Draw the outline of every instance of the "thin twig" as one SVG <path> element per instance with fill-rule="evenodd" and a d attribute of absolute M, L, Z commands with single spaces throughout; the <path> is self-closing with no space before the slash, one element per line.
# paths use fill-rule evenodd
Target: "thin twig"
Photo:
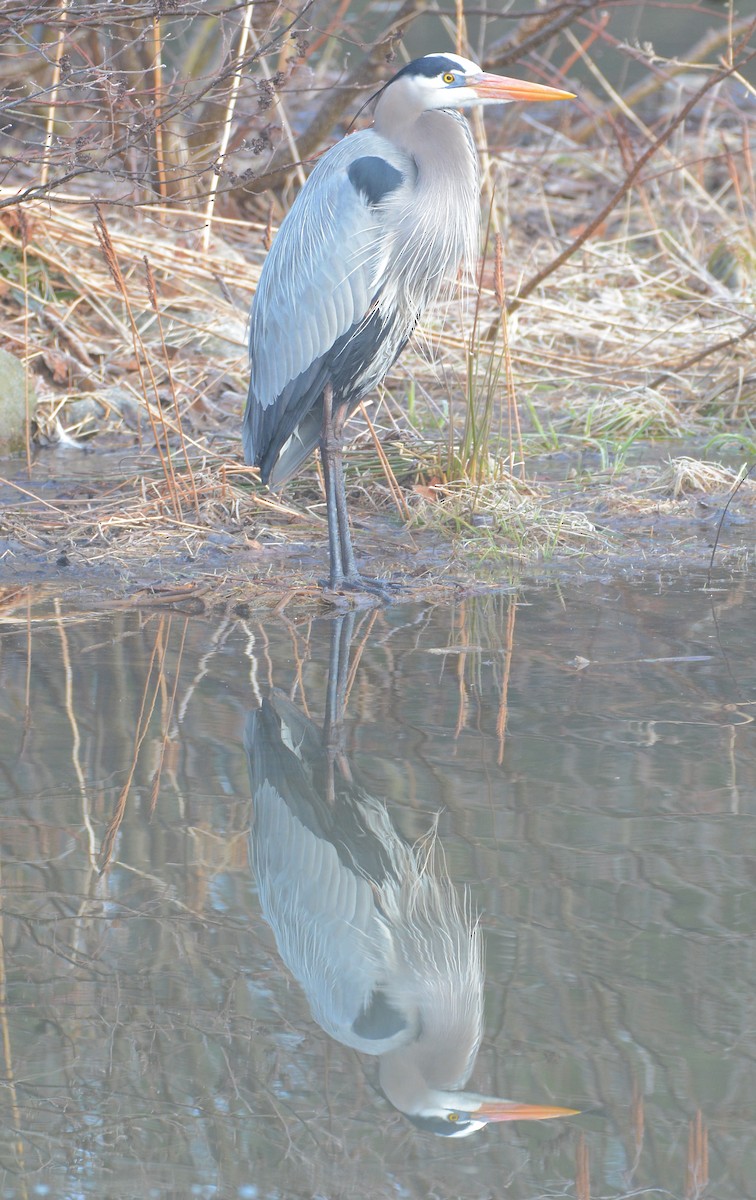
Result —
<path fill-rule="evenodd" d="M 744 468 L 735 484 L 720 515 L 708 567 L 705 585 L 706 589 L 710 588 L 715 556 L 717 551 L 723 525 L 729 508 L 736 496 L 747 480 L 756 469 L 756 462 Z"/>
<path fill-rule="evenodd" d="M 167 348 L 160 309 L 158 304 L 157 291 L 153 272 L 149 260 L 145 254 L 144 259 L 150 299 L 156 317 L 167 377 L 172 397 L 177 430 L 190 482 L 196 517 L 200 518 L 199 501 L 194 473 L 189 457 L 188 450 L 183 428 L 179 403 Z"/>
<path fill-rule="evenodd" d="M 688 358 L 656 376 L 648 385 L 651 388 L 655 388 L 672 376 L 688 369 L 713 354 L 727 349 L 746 341 L 756 332 L 756 323 L 752 323 L 741 333 L 720 341 Z"/>
<path fill-rule="evenodd" d="M 181 505 L 173 467 L 172 457 L 166 440 L 166 452 L 164 452 L 152 408 L 147 392 L 147 386 L 142 365 L 143 361 L 149 375 L 159 415 L 162 415 L 157 384 L 150 359 L 135 320 L 128 292 L 115 249 L 100 206 L 95 202 L 97 217 L 94 228 L 110 273 L 125 305 L 132 337 L 135 360 L 142 387 L 144 403 L 153 434 L 154 443 L 160 459 L 164 475 L 172 501 L 174 514 L 178 521 L 182 519 Z"/>
<path fill-rule="evenodd" d="M 152 28 L 152 39 L 153 63 L 152 67 L 154 94 L 154 127 L 156 170 L 158 190 L 162 201 L 167 198 L 167 186 L 164 149 L 164 137 L 162 101 L 163 86 L 162 77 L 162 36 L 160 15 L 156 13 L 153 19 Z"/>
<path fill-rule="evenodd" d="M 45 137 L 45 153 L 40 173 L 40 185 L 47 186 L 54 131 L 56 110 L 61 74 L 61 66 L 67 30 L 66 26 L 68 14 L 68 0 L 59 0 L 59 27 L 55 55 L 52 84 L 50 91 Z"/>
<path fill-rule="evenodd" d="M 202 245 L 203 253 L 208 254 L 210 241 L 214 208 L 223 165 L 228 147 L 242 74 L 241 62 L 243 62 L 251 27 L 253 4 L 249 2 L 245 8 L 243 21 L 239 37 L 239 44 L 236 57 L 240 66 L 232 76 L 220 147 L 217 156 L 205 213 L 206 222 L 203 235 Z"/>

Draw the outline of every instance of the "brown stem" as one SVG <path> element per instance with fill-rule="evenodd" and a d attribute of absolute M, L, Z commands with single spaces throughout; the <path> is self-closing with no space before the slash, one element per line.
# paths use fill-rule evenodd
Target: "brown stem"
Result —
<path fill-rule="evenodd" d="M 756 323 L 752 323 L 741 333 L 719 341 L 690 357 L 662 372 L 649 383 L 649 388 L 656 388 L 671 376 L 687 370 L 712 354 L 731 348 L 749 339 L 756 331 Z"/>

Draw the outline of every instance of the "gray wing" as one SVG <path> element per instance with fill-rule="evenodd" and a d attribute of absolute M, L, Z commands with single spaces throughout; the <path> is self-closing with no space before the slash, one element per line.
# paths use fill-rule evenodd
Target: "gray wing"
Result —
<path fill-rule="evenodd" d="M 263 914 L 273 930 L 281 958 L 304 990 L 314 1019 L 330 1036 L 365 1053 L 380 1054 L 414 1037 L 415 1029 L 386 996 L 394 965 L 393 933 L 377 908 L 375 885 L 349 862 L 350 855 L 328 837 L 331 813 L 313 781 L 325 752 L 311 724 L 278 695 L 274 707 L 268 701 L 248 719 L 245 737 L 254 807 L 251 854 Z"/>
<path fill-rule="evenodd" d="M 404 1039 L 405 1024 L 400 1014 L 388 1004 L 381 986 L 390 949 L 390 935 L 378 918 L 369 884 L 344 867 L 333 846 L 318 839 L 292 815 L 284 799 L 267 781 L 255 792 L 255 829 L 252 856 L 263 914 L 273 930 L 281 958 L 303 988 L 315 1021 L 336 1040 L 367 1053 L 382 1053 Z"/>
<path fill-rule="evenodd" d="M 314 447 L 319 437 L 321 396 L 326 381 L 338 360 L 354 391 L 363 396 L 375 382 L 361 373 L 353 351 L 356 340 L 368 338 L 369 348 L 387 332 L 372 319 L 371 307 L 380 293 L 389 258 L 390 240 L 386 228 L 385 197 L 414 183 L 416 172 L 413 160 L 371 129 L 342 140 L 320 159 L 281 226 L 264 266 L 252 307 L 250 335 L 251 376 L 243 433 L 245 460 L 260 467 L 264 481 L 271 477 L 285 446 L 286 461 L 281 461 L 270 482 L 276 484 L 289 477 Z M 395 358 L 408 336 L 405 331 L 392 340 L 391 353 Z"/>

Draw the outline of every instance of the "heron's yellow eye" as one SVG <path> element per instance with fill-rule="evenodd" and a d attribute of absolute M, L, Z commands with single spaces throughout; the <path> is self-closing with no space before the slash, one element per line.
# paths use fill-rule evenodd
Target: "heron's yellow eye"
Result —
<path fill-rule="evenodd" d="M 447 1119 L 450 1121 L 455 1122 L 459 1119 L 459 1114 L 456 1112 L 449 1112 L 447 1115 Z"/>
<path fill-rule="evenodd" d="M 454 74 L 450 72 L 447 72 L 442 75 L 443 82 L 447 84 L 451 84 L 455 82 L 456 78 Z"/>

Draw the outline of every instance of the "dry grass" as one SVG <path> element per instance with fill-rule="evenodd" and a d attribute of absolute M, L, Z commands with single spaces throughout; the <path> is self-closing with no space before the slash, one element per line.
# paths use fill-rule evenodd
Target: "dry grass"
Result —
<path fill-rule="evenodd" d="M 708 73 L 704 71 L 679 85 L 677 96 L 659 83 L 657 106 L 628 118 L 599 81 L 569 110 L 537 116 L 537 128 L 492 118 L 483 145 L 487 196 L 495 183 L 490 249 L 484 253 L 480 289 L 434 313 L 392 374 L 354 453 L 355 507 L 367 515 L 377 504 L 406 520 L 409 489 L 412 530 L 433 529 L 473 575 L 482 560 L 498 557 L 528 561 L 609 549 L 596 509 L 669 503 L 683 506 L 690 488 L 728 490 L 738 473 L 682 457 L 710 445 L 738 464 L 756 451 L 756 336 L 753 145 L 747 88 L 729 78 L 704 94 L 685 119 L 660 141 Z M 200 563 L 202 551 L 224 556 L 235 579 L 240 551 L 248 556 L 240 580 L 268 582 L 272 568 L 265 546 L 324 544 L 322 493 L 317 466 L 278 498 L 263 495 L 240 461 L 239 428 L 246 382 L 246 315 L 271 231 L 264 198 L 257 202 L 258 219 L 214 214 L 209 254 L 203 245 L 206 204 L 164 201 L 129 207 L 58 190 L 51 197 L 0 208 L 2 343 L 25 361 L 39 397 L 34 438 L 41 445 L 29 473 L 8 464 L 14 482 L 3 488 L 2 537 L 29 549 L 93 564 L 116 561 L 125 576 L 148 557 L 183 556 L 202 574 L 219 570 Z M 659 439 L 676 458 L 671 468 L 639 475 L 633 455 Z M 656 139 L 659 149 L 635 176 L 633 165 Z M 609 202 L 605 218 L 585 241 L 582 234 Z M 743 487 L 737 503 L 750 509 L 754 489 Z M 496 260 L 493 238 L 503 235 L 504 258 Z M 15 196 L 9 187 L 0 190 L 0 206 Z M 553 274 L 547 267 L 573 249 Z"/>
<path fill-rule="evenodd" d="M 707 494 L 730 493 L 742 489 L 752 497 L 756 494 L 756 483 L 746 476 L 745 469 L 736 472 L 717 463 L 682 456 L 670 461 L 660 480 L 660 485 L 671 490 L 673 500 L 688 492 Z"/>
<path fill-rule="evenodd" d="M 464 482 L 421 488 L 411 523 L 445 530 L 450 537 L 454 537 L 461 552 L 470 556 L 472 561 L 509 558 L 521 563 L 531 563 L 538 558 L 548 559 L 558 552 L 566 556 L 608 548 L 608 541 L 584 512 L 563 507 L 549 490 L 525 485 L 515 479 L 501 476 L 473 486 Z"/>

